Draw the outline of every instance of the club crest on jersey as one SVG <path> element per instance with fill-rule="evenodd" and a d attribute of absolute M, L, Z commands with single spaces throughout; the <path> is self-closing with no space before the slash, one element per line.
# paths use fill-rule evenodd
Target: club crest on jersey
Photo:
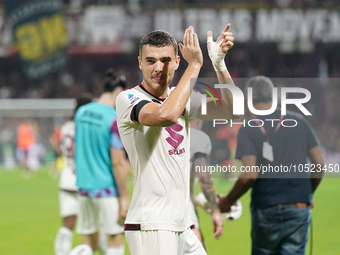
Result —
<path fill-rule="evenodd" d="M 129 101 L 130 103 L 131 104 L 132 104 L 139 100 L 139 97 L 135 96 L 133 93 L 129 93 L 125 95 Z"/>
<path fill-rule="evenodd" d="M 166 140 L 174 149 L 168 151 L 169 155 L 179 155 L 185 153 L 185 149 L 184 148 L 178 149 L 179 145 L 181 144 L 184 139 L 184 136 L 178 133 L 179 132 L 183 130 L 183 126 L 179 125 L 181 124 L 176 123 L 176 124 L 170 127 L 165 128 L 165 130 L 169 133 L 170 137 L 166 138 Z"/>

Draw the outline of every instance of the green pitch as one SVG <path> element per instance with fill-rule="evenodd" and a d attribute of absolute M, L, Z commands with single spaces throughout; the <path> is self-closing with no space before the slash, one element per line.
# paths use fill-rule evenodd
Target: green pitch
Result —
<path fill-rule="evenodd" d="M 37 177 L 33 179 L 23 179 L 18 170 L 8 171 L 0 169 L 0 255 L 54 255 L 53 245 L 55 236 L 61 223 L 58 206 L 58 179 L 51 179 L 48 168 L 39 170 Z M 340 224 L 340 194 L 339 189 L 340 179 L 324 179 L 315 196 L 315 207 L 313 211 L 313 255 L 336 255 L 340 254 L 339 234 Z M 242 254 L 250 254 L 251 241 L 250 236 L 250 217 L 249 206 L 250 198 L 249 192 L 241 200 L 243 204 L 244 214 L 240 219 L 234 222 L 225 222 L 224 234 L 217 242 L 213 237 L 211 221 L 209 216 L 200 211 L 200 222 L 209 255 Z M 221 179 L 214 179 L 218 193 L 226 193 L 234 185 L 232 181 Z M 80 243 L 81 239 L 79 235 L 75 235 L 74 246 Z M 129 254 L 127 247 L 125 254 Z M 132 180 L 129 185 L 132 189 Z"/>

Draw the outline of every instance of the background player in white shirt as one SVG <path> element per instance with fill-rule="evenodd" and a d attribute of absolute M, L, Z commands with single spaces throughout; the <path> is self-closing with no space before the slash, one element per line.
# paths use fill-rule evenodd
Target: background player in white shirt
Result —
<path fill-rule="evenodd" d="M 203 60 L 197 36 L 192 26 L 185 30 L 183 41 L 180 47 L 183 58 L 188 62 L 188 66 L 176 87 L 170 90 L 168 86 L 172 79 L 180 61 L 178 54 L 177 42 L 169 33 L 162 31 L 152 31 L 143 38 L 139 46 L 139 66 L 143 73 L 143 82 L 139 85 L 120 94 L 117 98 L 117 119 L 120 135 L 124 146 L 128 153 L 134 172 L 134 190 L 129 210 L 125 224 L 126 237 L 131 255 L 155 255 L 206 254 L 205 250 L 195 235 L 190 229 L 191 223 L 189 212 L 189 204 L 190 200 L 189 187 L 190 177 L 188 124 L 189 118 L 211 119 L 218 118 L 230 119 L 239 116 L 232 116 L 232 96 L 229 90 L 222 90 L 223 106 L 215 106 L 211 99 L 207 104 L 208 115 L 202 116 L 199 112 L 201 101 L 200 93 L 192 93 L 190 105 L 188 101 L 195 82 L 190 84 L 190 79 L 197 79 Z M 227 78 L 228 84 L 233 84 L 224 62 L 224 56 L 233 45 L 232 33 L 228 32 L 230 24 L 229 23 L 215 44 L 212 40 L 212 32 L 208 32 L 209 39 L 208 47 L 218 78 Z"/>
<path fill-rule="evenodd" d="M 211 210 L 212 220 L 213 225 L 216 239 L 222 235 L 223 231 L 223 222 L 216 198 L 215 189 L 213 181 L 208 171 L 203 171 L 204 167 L 209 166 L 209 159 L 212 147 L 210 138 L 207 134 L 201 131 L 202 121 L 198 120 L 190 120 L 190 160 L 191 164 L 190 185 L 190 192 L 191 198 L 190 213 L 194 226 L 193 231 L 203 245 L 204 245 L 204 242 L 200 227 L 199 226 L 199 221 L 196 209 L 195 200 L 195 188 L 196 180 L 198 179 L 201 189 L 204 195 Z M 201 171 L 196 171 L 196 166 L 203 170 Z"/>
<path fill-rule="evenodd" d="M 67 255 L 72 246 L 73 230 L 78 212 L 79 203 L 77 197 L 76 177 L 75 173 L 74 150 L 74 141 L 75 131 L 74 114 L 80 106 L 90 103 L 93 99 L 92 95 L 88 93 L 84 93 L 76 99 L 76 106 L 74 112 L 73 117 L 66 121 L 61 127 L 60 148 L 62 154 L 65 159 L 65 166 L 61 173 L 60 177 L 59 188 L 60 188 L 59 195 L 60 214 L 63 220 L 63 225 L 59 229 L 55 241 L 55 255 Z"/>

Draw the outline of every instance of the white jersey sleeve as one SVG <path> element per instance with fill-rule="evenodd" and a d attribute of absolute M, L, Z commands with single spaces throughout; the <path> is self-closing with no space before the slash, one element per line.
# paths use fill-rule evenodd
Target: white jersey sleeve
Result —
<path fill-rule="evenodd" d="M 122 92 L 118 95 L 116 104 L 117 114 L 117 120 L 121 125 L 128 126 L 135 126 L 140 124 L 136 122 L 132 119 L 134 118 L 133 114 L 134 114 L 132 110 L 133 110 L 136 105 L 143 100 L 152 101 L 148 98 L 146 97 L 141 93 L 137 93 L 139 92 L 131 90 L 127 90 Z"/>
<path fill-rule="evenodd" d="M 60 146 L 63 157 L 67 158 L 68 160 L 69 158 L 68 163 L 73 164 L 74 162 L 73 148 L 74 146 L 75 126 L 75 125 L 74 121 L 69 120 L 63 124 L 61 128 L 60 141 Z M 69 166 L 74 167 L 74 164 Z"/>
<path fill-rule="evenodd" d="M 190 188 L 191 198 L 193 199 L 195 195 L 195 192 L 194 192 L 196 184 L 198 180 L 196 177 L 196 172 L 194 165 L 194 161 L 197 156 L 201 157 L 204 156 L 209 159 L 212 147 L 211 141 L 209 136 L 207 134 L 200 130 L 193 128 L 189 128 L 190 134 L 190 167 L 191 171 Z M 195 223 L 195 219 L 196 218 L 192 217 L 193 222 Z"/>
<path fill-rule="evenodd" d="M 189 112 L 190 119 L 197 119 L 199 108 L 200 110 L 201 104 L 201 93 L 195 90 L 193 90 L 190 96 L 187 106 L 187 108 Z"/>
<path fill-rule="evenodd" d="M 203 131 L 192 128 L 190 128 L 190 157 L 192 161 L 197 153 L 201 153 L 207 155 L 207 157 L 210 157 L 210 155 L 212 148 L 211 140 L 209 136 L 205 133 Z"/>
<path fill-rule="evenodd" d="M 62 125 L 61 130 L 60 143 L 61 151 L 66 163 L 64 168 L 61 173 L 59 187 L 64 190 L 71 191 L 76 191 L 77 189 L 75 184 L 76 180 L 75 170 L 74 153 L 74 143 L 75 129 L 75 125 L 74 121 L 69 120 Z"/>

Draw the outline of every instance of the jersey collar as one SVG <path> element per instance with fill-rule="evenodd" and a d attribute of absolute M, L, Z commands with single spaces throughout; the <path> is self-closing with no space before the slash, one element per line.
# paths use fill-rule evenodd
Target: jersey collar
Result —
<path fill-rule="evenodd" d="M 143 85 L 141 84 L 143 83 L 139 84 L 139 87 L 144 91 L 158 100 L 162 102 L 166 100 L 166 98 L 160 98 L 153 95 L 145 89 Z M 167 96 L 168 98 L 168 95 Z"/>

